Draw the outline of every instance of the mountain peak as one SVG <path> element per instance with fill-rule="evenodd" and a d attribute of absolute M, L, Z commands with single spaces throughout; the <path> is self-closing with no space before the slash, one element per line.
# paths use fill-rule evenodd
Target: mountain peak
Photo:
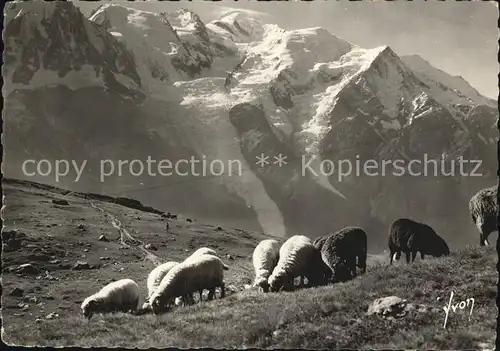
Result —
<path fill-rule="evenodd" d="M 6 81 L 13 83 L 9 88 L 15 88 L 18 84 L 25 85 L 44 86 L 54 84 L 63 84 L 64 79 L 70 76 L 81 75 L 80 79 L 68 79 L 79 82 L 73 87 L 100 84 L 108 86 L 117 84 L 133 90 L 140 88 L 140 78 L 135 69 L 135 63 L 128 50 L 113 40 L 112 36 L 102 28 L 96 26 L 83 16 L 79 9 L 72 2 L 53 2 L 35 1 L 16 3 L 12 4 L 6 12 L 5 41 L 5 62 L 4 73 L 7 77 Z"/>
<path fill-rule="evenodd" d="M 496 107 L 496 101 L 483 96 L 462 77 L 452 75 L 434 66 L 419 55 L 406 55 L 401 57 L 406 66 L 410 68 L 417 77 L 432 89 L 441 91 L 440 95 L 453 102 L 453 104 L 458 105 L 471 103 L 479 105 L 486 105 L 492 107 Z"/>

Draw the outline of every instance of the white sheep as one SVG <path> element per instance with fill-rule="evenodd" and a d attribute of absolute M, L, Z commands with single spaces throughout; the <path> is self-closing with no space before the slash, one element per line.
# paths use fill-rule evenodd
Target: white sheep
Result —
<path fill-rule="evenodd" d="M 121 280 L 113 282 L 105 286 L 98 292 L 88 297 L 82 302 L 81 307 L 84 316 L 89 319 L 94 313 L 125 312 L 136 311 L 138 307 L 140 296 L 138 284 L 130 279 L 121 279 Z"/>
<path fill-rule="evenodd" d="M 212 255 L 216 257 L 219 257 L 215 251 L 215 250 L 205 247 L 203 247 L 198 249 L 189 256 L 186 260 L 195 259 L 199 256 L 202 255 Z M 189 296 L 184 297 L 180 300 L 182 304 L 186 305 L 187 304 L 193 304 L 194 302 L 194 298 L 193 300 L 192 295 L 187 295 Z M 203 289 L 198 291 L 199 295 L 199 300 L 202 301 L 203 291 Z M 209 293 L 208 298 L 206 299 L 210 300 L 215 296 Z"/>
<path fill-rule="evenodd" d="M 225 296 L 224 276 L 223 271 L 229 268 L 218 258 L 212 255 L 201 255 L 194 259 L 186 260 L 172 268 L 163 279 L 160 285 L 153 294 L 150 299 L 151 305 L 154 313 L 159 314 L 166 310 L 172 303 L 176 297 L 189 295 L 197 291 L 208 289 L 214 293 L 216 287 L 221 287 L 221 299 Z"/>
<path fill-rule="evenodd" d="M 150 307 L 149 299 L 156 289 L 157 289 L 165 275 L 175 266 L 180 262 L 170 261 L 162 264 L 153 269 L 148 276 L 147 280 L 148 296 L 146 300 L 142 306 L 141 311 L 144 312 L 149 311 Z"/>
<path fill-rule="evenodd" d="M 160 284 L 165 275 L 175 266 L 180 263 L 173 261 L 169 261 L 158 266 L 150 272 L 147 279 L 148 297 L 149 298 Z"/>
<path fill-rule="evenodd" d="M 304 276 L 307 278 L 311 286 L 323 284 L 325 271 L 326 267 L 322 261 L 320 251 L 314 247 L 312 242 L 308 237 L 300 235 L 296 235 L 289 238 L 281 247 L 279 253 L 279 260 L 271 275 L 268 280 L 271 291 L 277 292 L 283 287 L 290 288 L 293 283 L 293 279 L 298 276 L 301 277 L 301 282 Z"/>
<path fill-rule="evenodd" d="M 279 259 L 279 254 L 280 248 L 279 243 L 275 240 L 271 239 L 267 239 L 260 242 L 256 247 L 253 253 L 252 259 L 255 272 L 255 278 L 254 282 L 253 287 L 258 287 L 259 291 L 268 292 L 269 288 L 268 279 L 273 270 L 277 264 Z"/>

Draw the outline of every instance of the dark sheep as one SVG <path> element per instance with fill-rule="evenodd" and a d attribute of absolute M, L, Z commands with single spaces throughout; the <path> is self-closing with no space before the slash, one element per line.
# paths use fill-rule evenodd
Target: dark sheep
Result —
<path fill-rule="evenodd" d="M 363 229 L 356 227 L 347 227 L 333 234 L 328 235 L 316 239 L 313 245 L 321 251 L 321 255 L 324 262 L 330 269 L 327 279 L 335 282 L 348 280 L 357 276 L 356 266 L 360 268 L 362 273 L 366 273 L 367 246 L 367 235 Z"/>
<path fill-rule="evenodd" d="M 490 245 L 488 238 L 489 234 L 492 232 L 498 231 L 498 206 L 497 199 L 498 185 L 496 185 L 491 187 L 482 189 L 475 194 L 469 201 L 469 210 L 473 221 L 480 233 L 480 246 Z"/>
<path fill-rule="evenodd" d="M 391 265 L 394 259 L 398 260 L 401 256 L 401 251 L 405 253 L 407 263 L 410 263 L 410 254 L 412 263 L 419 251 L 421 255 L 421 259 L 424 259 L 424 255 L 427 254 L 437 257 L 449 255 L 450 251 L 448 246 L 444 239 L 439 236 L 429 225 L 405 218 L 401 218 L 393 222 L 390 228 L 389 237 L 390 263 Z"/>

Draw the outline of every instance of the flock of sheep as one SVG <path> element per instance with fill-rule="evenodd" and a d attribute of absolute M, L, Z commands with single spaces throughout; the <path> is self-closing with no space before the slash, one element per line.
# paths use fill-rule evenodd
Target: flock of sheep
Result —
<path fill-rule="evenodd" d="M 357 276 L 357 267 L 365 274 L 367 254 L 367 235 L 363 229 L 356 227 L 347 227 L 333 234 L 325 235 L 314 240 L 302 235 L 292 236 L 280 246 L 276 240 L 270 239 L 261 241 L 254 250 L 252 260 L 255 272 L 253 287 L 263 292 L 276 292 L 293 289 L 295 278 L 300 277 L 300 287 L 305 285 L 305 277 L 308 286 L 319 286 L 351 279 Z M 198 293 L 201 302 L 204 289 L 209 290 L 208 300 L 215 298 L 216 287 L 221 289 L 220 297 L 225 298 L 224 270 L 229 269 L 217 255 L 215 251 L 209 248 L 200 248 L 182 262 L 165 262 L 151 271 L 147 280 L 148 296 L 143 305 L 139 308 L 140 295 L 137 283 L 130 279 L 124 279 L 108 284 L 97 293 L 85 299 L 81 306 L 84 317 L 89 318 L 95 313 L 102 313 L 118 311 L 125 312 L 144 313 L 151 310 L 156 315 L 166 312 L 173 305 L 188 305 L 194 303 L 193 293 Z M 390 264 L 401 257 L 401 253 L 405 252 L 407 264 L 414 260 L 419 251 L 422 259 L 427 255 L 438 257 L 451 254 L 448 245 L 429 225 L 405 218 L 401 218 L 393 222 L 390 228 L 388 244 L 390 253 Z M 480 191 L 471 198 L 469 205 L 472 219 L 480 231 L 480 245 L 489 245 L 487 238 L 489 233 L 497 230 L 498 205 L 496 201 L 497 185 Z"/>

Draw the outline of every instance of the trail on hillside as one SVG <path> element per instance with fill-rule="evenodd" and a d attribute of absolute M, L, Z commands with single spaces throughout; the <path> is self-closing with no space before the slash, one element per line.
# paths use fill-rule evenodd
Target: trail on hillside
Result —
<path fill-rule="evenodd" d="M 127 242 L 129 242 L 144 252 L 146 259 L 150 260 L 153 264 L 158 265 L 164 262 L 159 257 L 155 255 L 145 248 L 145 244 L 141 241 L 133 237 L 129 232 L 124 226 L 118 218 L 113 215 L 97 205 L 94 202 L 90 202 L 91 206 L 97 210 L 103 213 L 110 221 L 112 226 L 118 230 L 120 234 L 120 240 L 122 245 L 126 247 L 131 247 Z"/>

